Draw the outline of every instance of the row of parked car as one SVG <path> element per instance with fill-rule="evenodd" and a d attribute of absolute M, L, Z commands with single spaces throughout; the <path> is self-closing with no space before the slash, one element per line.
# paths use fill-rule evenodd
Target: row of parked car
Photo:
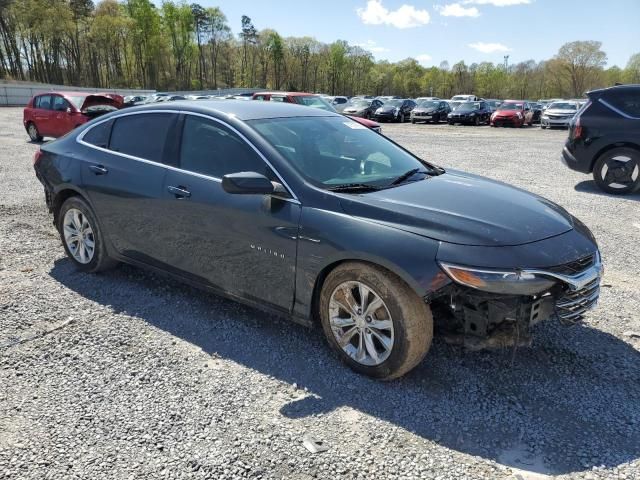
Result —
<path fill-rule="evenodd" d="M 379 122 L 447 122 L 451 125 L 462 124 L 520 127 L 540 122 L 542 128 L 555 127 L 569 127 L 569 140 L 563 152 L 563 161 L 571 168 L 586 173 L 593 173 L 597 184 L 604 190 L 611 193 L 630 193 L 640 188 L 640 145 L 638 141 L 640 114 L 640 86 L 630 85 L 590 92 L 588 100 L 556 100 L 535 102 L 523 100 L 496 100 L 479 98 L 472 95 L 457 95 L 450 100 L 428 97 L 412 99 L 358 96 L 347 100 L 343 109 L 335 109 L 335 98 L 305 92 L 274 92 L 268 91 L 221 97 L 201 95 L 189 97 L 164 93 L 158 93 L 145 97 L 123 97 L 112 93 L 48 92 L 34 96 L 24 110 L 23 123 L 31 141 L 40 141 L 45 137 L 59 137 L 98 116 L 129 106 L 184 100 L 218 100 L 236 99 L 290 103 L 340 113 L 378 133 L 383 133 Z M 590 127 L 583 124 L 584 118 L 590 118 Z M 597 94 L 598 105 L 593 104 Z"/>
<path fill-rule="evenodd" d="M 409 120 L 413 123 L 430 123 L 447 122 L 452 125 L 459 123 L 466 124 L 520 127 L 540 123 L 542 128 L 559 127 L 568 127 L 570 120 L 587 100 L 565 100 L 559 99 L 534 101 L 526 100 L 509 100 L 485 99 L 472 95 L 457 95 L 448 100 L 432 97 L 421 97 L 414 99 L 406 99 L 398 97 L 374 97 L 360 96 L 351 98 L 343 97 L 324 97 L 337 111 L 360 117 L 373 119 L 377 121 L 393 121 L 402 123 Z"/>

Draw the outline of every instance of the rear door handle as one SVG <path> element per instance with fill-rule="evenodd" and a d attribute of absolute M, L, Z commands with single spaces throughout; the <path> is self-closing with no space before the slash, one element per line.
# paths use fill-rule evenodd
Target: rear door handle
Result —
<path fill-rule="evenodd" d="M 167 189 L 170 193 L 174 194 L 176 198 L 187 198 L 191 196 L 191 192 L 185 189 L 186 188 L 181 186 L 177 187 L 173 186 L 168 186 Z"/>
<path fill-rule="evenodd" d="M 89 165 L 89 169 L 94 173 L 97 175 L 104 175 L 108 173 L 108 169 L 101 165 Z"/>

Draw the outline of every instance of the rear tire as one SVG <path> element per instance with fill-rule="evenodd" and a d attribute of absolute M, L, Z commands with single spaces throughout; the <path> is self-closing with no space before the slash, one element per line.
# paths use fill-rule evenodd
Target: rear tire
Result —
<path fill-rule="evenodd" d="M 609 150 L 599 157 L 594 166 L 593 173 L 594 180 L 600 189 L 608 193 L 621 195 L 631 193 L 640 190 L 640 151 L 634 149 L 622 147 Z"/>
<path fill-rule="evenodd" d="M 27 125 L 27 132 L 29 136 L 31 141 L 36 142 L 41 142 L 43 139 L 42 134 L 41 136 L 37 127 L 34 122 L 29 122 Z"/>
<path fill-rule="evenodd" d="M 319 303 L 321 323 L 328 342 L 344 363 L 359 373 L 383 380 L 389 380 L 400 377 L 418 365 L 429 350 L 433 334 L 433 320 L 429 306 L 397 276 L 377 266 L 356 262 L 349 262 L 339 266 L 327 276 L 322 289 Z M 378 305 L 368 312 L 367 306 Z"/>
<path fill-rule="evenodd" d="M 57 226 L 65 251 L 78 270 L 94 273 L 106 270 L 115 266 L 117 262 L 109 257 L 106 248 L 103 235 L 92 209 L 84 199 L 78 196 L 72 196 L 63 203 L 57 216 Z"/>

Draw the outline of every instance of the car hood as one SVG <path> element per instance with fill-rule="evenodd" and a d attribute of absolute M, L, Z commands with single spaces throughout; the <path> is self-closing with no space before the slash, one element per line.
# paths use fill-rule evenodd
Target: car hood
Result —
<path fill-rule="evenodd" d="M 367 110 L 368 107 L 346 107 L 345 109 L 344 107 L 343 113 L 351 113 L 360 112 L 366 110 Z"/>
<path fill-rule="evenodd" d="M 495 113 L 500 115 L 503 116 L 517 116 L 517 113 L 520 113 L 522 115 L 525 113 L 521 110 L 502 110 L 498 109 Z"/>
<path fill-rule="evenodd" d="M 525 244 L 545 239 L 570 231 L 573 227 L 573 217 L 559 206 L 543 198 L 520 189 L 482 177 L 457 171 L 447 171 L 447 173 L 397 187 L 361 195 L 342 194 L 341 203 L 345 213 L 444 242 L 480 246 L 512 246 Z"/>
<path fill-rule="evenodd" d="M 564 115 L 573 115 L 577 113 L 577 111 L 576 110 L 556 109 L 547 109 L 546 108 L 545 113 L 549 114 Z"/>
<path fill-rule="evenodd" d="M 476 110 L 461 110 L 457 109 L 452 112 L 458 115 L 468 115 L 478 113 L 478 111 Z"/>
<path fill-rule="evenodd" d="M 83 112 L 91 107 L 100 106 L 109 106 L 118 109 L 122 107 L 124 102 L 124 97 L 120 95 L 116 94 L 108 93 L 101 93 L 97 94 L 91 94 L 86 96 L 81 106 L 80 111 Z"/>
<path fill-rule="evenodd" d="M 382 106 L 377 109 L 376 112 L 395 112 L 395 110 L 400 108 L 401 107 L 391 106 Z"/>
<path fill-rule="evenodd" d="M 433 107 L 429 107 L 431 108 L 415 108 L 414 107 L 413 112 L 419 113 L 417 112 L 424 113 L 432 113 L 437 111 L 437 108 Z"/>
<path fill-rule="evenodd" d="M 380 124 L 376 122 L 371 120 L 353 116 L 345 115 L 345 116 L 358 123 L 369 128 L 379 127 L 381 125 Z"/>

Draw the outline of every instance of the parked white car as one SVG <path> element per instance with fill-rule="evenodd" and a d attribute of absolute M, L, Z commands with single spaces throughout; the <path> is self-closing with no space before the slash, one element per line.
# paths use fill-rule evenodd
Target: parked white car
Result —
<path fill-rule="evenodd" d="M 568 127 L 570 122 L 578 111 L 580 107 L 579 101 L 564 101 L 555 102 L 549 105 L 546 110 L 542 113 L 541 120 L 541 128 L 544 129 L 554 127 L 561 127 L 565 128 Z"/>

